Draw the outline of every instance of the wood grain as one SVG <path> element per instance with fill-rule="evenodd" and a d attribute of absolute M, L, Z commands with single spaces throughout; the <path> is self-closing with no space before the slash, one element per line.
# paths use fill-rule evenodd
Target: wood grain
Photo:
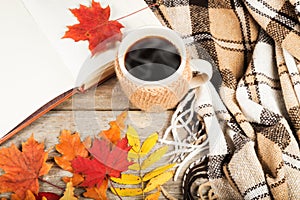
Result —
<path fill-rule="evenodd" d="M 88 136 L 95 136 L 102 130 L 109 129 L 109 121 L 115 120 L 116 116 L 124 110 L 128 110 L 128 117 L 126 123 L 131 125 L 136 128 L 141 137 L 142 142 L 150 133 L 158 132 L 160 136 L 164 133 L 170 122 L 173 111 L 167 111 L 159 113 L 148 113 L 140 111 L 130 104 L 121 89 L 115 76 L 98 87 L 90 89 L 84 93 L 77 94 L 40 118 L 13 137 L 4 143 L 1 147 L 8 147 L 13 143 L 20 147 L 21 143 L 25 141 L 33 134 L 36 140 L 40 142 L 45 142 L 45 147 L 49 152 L 48 163 L 54 163 L 53 157 L 59 155 L 55 150 L 55 146 L 58 142 L 58 137 L 62 129 L 67 129 L 73 132 L 77 131 L 81 134 L 82 140 Z M 43 177 L 44 179 L 61 187 L 65 187 L 64 183 L 60 180 L 62 176 L 70 176 L 70 173 L 62 170 L 54 164 L 49 174 Z M 182 199 L 181 188 L 182 173 L 177 181 L 171 180 L 163 186 L 171 195 L 178 199 Z M 59 194 L 63 192 L 46 183 L 41 183 L 41 191 L 49 191 Z M 164 158 L 154 165 L 151 169 L 169 162 L 169 158 Z M 108 191 L 108 198 L 113 200 L 119 198 Z M 122 198 L 125 199 L 141 199 L 140 197 Z M 8 197 L 10 194 L 2 194 L 0 197 Z M 161 194 L 160 199 L 165 199 Z M 82 197 L 79 199 L 88 199 Z"/>
<path fill-rule="evenodd" d="M 96 88 L 96 87 L 91 88 L 83 93 L 79 93 L 74 96 L 57 107 L 53 110 L 60 110 L 58 111 L 67 110 L 95 110 L 100 111 L 106 110 L 104 111 L 111 110 L 125 110 L 123 109 L 137 110 L 137 108 L 130 103 L 128 99 L 123 92 L 119 83 L 115 77 L 113 77 Z"/>
<path fill-rule="evenodd" d="M 48 162 L 53 164 L 53 157 L 58 155 L 54 148 L 55 144 L 57 144 L 59 134 L 62 129 L 67 129 L 80 132 L 82 138 L 96 135 L 101 130 L 109 128 L 108 122 L 115 119 L 115 116 L 121 112 L 105 111 L 51 111 L 39 119 L 2 145 L 2 147 L 7 147 L 14 143 L 18 146 L 29 138 L 32 133 L 38 142 L 45 142 L 46 149 L 49 150 L 49 157 Z M 139 111 L 129 111 L 127 123 L 133 125 L 141 135 L 141 140 L 143 140 L 151 133 L 156 131 L 161 135 L 167 127 L 173 111 L 168 111 L 161 113 L 146 113 Z M 64 183 L 61 181 L 61 177 L 66 176 L 70 176 L 70 173 L 62 170 L 58 167 L 54 165 L 49 174 L 43 177 L 44 179 L 61 187 L 65 187 Z M 181 199 L 181 177 L 175 182 L 171 180 L 163 186 L 168 191 L 176 198 Z M 50 191 L 59 194 L 63 193 L 58 189 L 46 183 L 41 183 L 41 191 Z M 163 158 L 162 160 L 149 169 L 149 170 L 168 162 L 168 158 Z M 119 199 L 109 191 L 108 194 L 108 199 Z M 124 199 L 142 199 L 139 197 L 133 197 L 131 198 L 121 198 Z M 162 195 L 160 199 L 165 199 Z M 80 199 L 88 199 L 83 197 Z"/>

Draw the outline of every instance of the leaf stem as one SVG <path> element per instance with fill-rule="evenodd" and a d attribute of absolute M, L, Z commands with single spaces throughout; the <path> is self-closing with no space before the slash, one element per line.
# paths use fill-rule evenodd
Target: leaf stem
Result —
<path fill-rule="evenodd" d="M 159 5 L 159 3 L 156 3 L 152 4 L 146 7 L 140 9 L 131 13 L 124 16 L 118 18 L 113 21 L 117 21 L 130 16 L 142 11 L 148 8 L 151 8 Z"/>
<path fill-rule="evenodd" d="M 144 188 L 144 183 L 142 173 L 141 164 L 140 151 L 138 153 L 138 157 L 139 171 L 139 175 L 141 180 L 142 180 L 141 184 L 142 192 L 142 198 L 145 199 Z"/>
<path fill-rule="evenodd" d="M 42 182 L 46 183 L 60 190 L 65 191 L 65 189 L 50 182 L 40 177 L 37 179 Z"/>
<path fill-rule="evenodd" d="M 110 184 L 115 193 L 119 198 L 121 200 L 122 200 L 122 199 L 118 193 L 117 192 L 114 186 L 110 177 L 108 177 Z"/>
<path fill-rule="evenodd" d="M 122 16 L 116 19 L 112 20 L 113 21 L 117 21 L 128 17 L 144 10 L 148 8 L 152 8 L 153 7 L 161 5 L 159 3 L 155 3 L 153 4 L 152 4 L 148 6 L 135 11 L 124 16 Z M 107 22 L 100 24 L 95 27 L 89 31 L 87 32 L 90 32 L 99 28 L 100 27 L 105 25 L 109 23 Z"/>

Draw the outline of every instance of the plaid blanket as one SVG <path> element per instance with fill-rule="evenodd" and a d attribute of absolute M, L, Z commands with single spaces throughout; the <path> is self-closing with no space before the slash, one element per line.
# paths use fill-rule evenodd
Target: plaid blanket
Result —
<path fill-rule="evenodd" d="M 213 64 L 214 74 L 211 82 L 202 87 L 195 109 L 204 120 L 209 143 L 208 177 L 212 188 L 219 199 L 300 199 L 300 154 L 299 150 L 300 128 L 300 0 L 207 0 L 164 0 L 154 11 L 163 24 L 182 34 L 192 57 L 207 59 Z M 145 0 L 149 4 L 155 3 L 151 0 Z"/>

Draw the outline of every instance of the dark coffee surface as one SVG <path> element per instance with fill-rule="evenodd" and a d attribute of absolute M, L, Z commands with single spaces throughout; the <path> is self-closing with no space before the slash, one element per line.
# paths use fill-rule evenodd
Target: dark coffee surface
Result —
<path fill-rule="evenodd" d="M 179 53 L 177 49 L 172 43 L 167 40 L 163 38 L 157 37 L 148 37 L 142 39 L 138 41 L 130 47 L 125 56 L 125 66 L 129 73 L 139 79 L 146 81 L 156 81 L 164 79 L 175 73 L 179 66 L 181 62 L 181 58 Z"/>

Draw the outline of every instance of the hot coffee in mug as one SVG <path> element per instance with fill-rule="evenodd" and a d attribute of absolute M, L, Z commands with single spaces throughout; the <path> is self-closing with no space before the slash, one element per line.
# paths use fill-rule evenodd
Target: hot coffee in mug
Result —
<path fill-rule="evenodd" d="M 115 63 L 115 71 L 123 90 L 131 102 L 140 109 L 148 111 L 161 111 L 175 107 L 193 85 L 202 83 L 208 80 L 211 75 L 211 65 L 206 61 L 198 59 L 194 60 L 189 60 L 185 45 L 181 37 L 174 31 L 165 27 L 155 26 L 145 27 L 137 29 L 131 31 L 123 38 L 119 47 L 117 57 Z M 197 65 L 199 69 L 204 68 L 204 73 L 197 71 L 198 76 L 193 78 L 193 65 Z"/>
<path fill-rule="evenodd" d="M 177 47 L 168 40 L 162 37 L 154 36 L 148 36 L 150 37 L 143 38 L 135 42 L 128 50 L 125 55 L 125 67 L 128 72 L 135 77 L 142 80 L 147 81 L 158 81 L 166 78 L 175 73 L 179 67 L 181 62 L 181 57 L 177 48 Z"/>

